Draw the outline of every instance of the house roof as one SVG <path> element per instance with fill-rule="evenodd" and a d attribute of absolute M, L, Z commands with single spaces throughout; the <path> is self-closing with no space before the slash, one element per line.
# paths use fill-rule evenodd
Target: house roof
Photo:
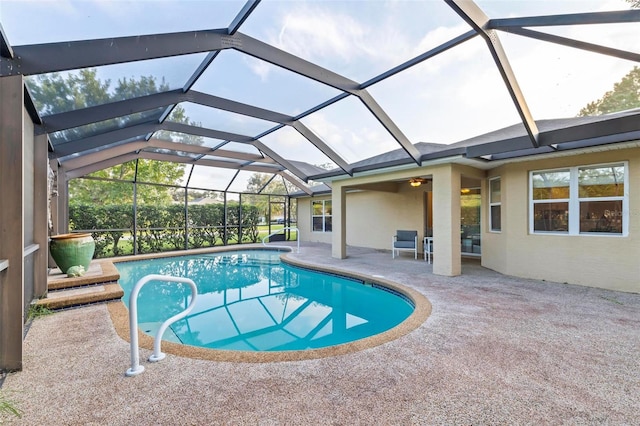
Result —
<path fill-rule="evenodd" d="M 479 159 L 486 161 L 507 160 L 511 158 L 544 154 L 593 146 L 621 143 L 640 139 L 640 130 L 638 126 L 640 119 L 640 108 L 616 113 L 598 116 L 577 117 L 537 121 L 540 134 L 541 146 L 534 148 L 530 146 L 525 127 L 520 123 L 452 144 L 442 144 L 421 142 L 414 145 L 421 154 L 421 161 L 425 161 L 450 158 L 461 156 Z M 413 164 L 412 159 L 400 148 L 353 164 L 353 172 L 360 172 L 383 169 L 396 166 Z M 346 175 L 341 169 L 334 169 L 312 176 L 313 179 L 325 179 Z"/>

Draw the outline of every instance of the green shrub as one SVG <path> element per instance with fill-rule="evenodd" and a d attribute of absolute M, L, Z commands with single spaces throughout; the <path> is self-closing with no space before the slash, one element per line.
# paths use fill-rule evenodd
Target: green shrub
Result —
<path fill-rule="evenodd" d="M 73 205 L 69 206 L 70 230 L 97 230 L 92 233 L 96 246 L 94 258 L 97 258 L 122 255 L 127 253 L 123 253 L 119 244 L 121 239 L 126 232 L 131 233 L 133 229 L 133 204 L 99 206 L 97 205 L 84 205 Z"/>
<path fill-rule="evenodd" d="M 228 203 L 225 222 L 224 204 L 190 205 L 186 217 L 183 204 L 157 205 L 138 205 L 137 212 L 136 248 L 139 254 L 185 249 L 185 243 L 188 248 L 210 247 L 220 243 L 225 244 L 247 242 L 257 242 L 259 237 L 258 224 L 260 213 L 258 207 L 246 204 Z M 134 247 L 121 239 L 126 235 L 134 235 L 133 204 L 103 206 L 93 205 L 74 205 L 69 207 L 70 229 L 91 232 L 96 244 L 95 258 L 99 258 L 132 254 Z M 184 228 L 188 222 L 188 229 Z"/>
<path fill-rule="evenodd" d="M 224 223 L 224 209 L 222 204 L 209 204 L 205 205 L 190 205 L 188 210 L 189 226 L 189 248 L 211 247 L 215 246 L 219 235 L 218 228 Z"/>

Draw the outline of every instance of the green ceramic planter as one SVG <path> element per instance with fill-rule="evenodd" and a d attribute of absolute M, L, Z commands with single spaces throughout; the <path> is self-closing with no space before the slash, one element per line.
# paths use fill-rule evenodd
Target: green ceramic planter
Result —
<path fill-rule="evenodd" d="M 49 245 L 51 255 L 53 259 L 62 272 L 66 273 L 69 268 L 73 266 L 83 266 L 85 271 L 88 270 L 91 261 L 95 250 L 95 243 L 90 233 L 84 233 L 82 234 L 62 234 L 51 237 Z"/>

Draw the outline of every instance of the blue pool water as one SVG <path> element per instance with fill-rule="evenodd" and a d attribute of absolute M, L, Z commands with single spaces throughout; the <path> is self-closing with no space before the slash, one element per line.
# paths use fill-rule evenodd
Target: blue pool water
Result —
<path fill-rule="evenodd" d="M 265 250 L 247 250 L 242 251 L 153 259 L 115 264 L 121 275 L 120 282 L 125 291 L 124 302 L 128 307 L 130 291 L 138 280 L 148 274 L 163 274 L 190 278 L 196 282 L 198 289 L 197 301 L 194 309 L 185 319 L 177 321 L 164 334 L 163 339 L 201 347 L 230 350 L 257 351 L 283 351 L 319 348 L 345 343 L 383 332 L 399 324 L 413 312 L 414 307 L 406 298 L 382 287 L 343 277 L 300 268 L 281 263 L 279 259 L 280 252 Z M 138 298 L 138 309 L 140 329 L 153 336 L 163 321 L 185 309 L 191 300 L 191 291 L 189 285 L 172 282 L 149 282 L 141 289 Z"/>

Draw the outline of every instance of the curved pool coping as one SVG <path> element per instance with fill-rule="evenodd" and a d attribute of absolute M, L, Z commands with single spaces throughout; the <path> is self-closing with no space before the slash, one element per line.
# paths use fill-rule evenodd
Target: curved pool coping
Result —
<path fill-rule="evenodd" d="M 204 348 L 180 344 L 163 340 L 161 348 L 164 353 L 197 359 L 216 361 L 261 363 L 268 362 L 297 361 L 330 357 L 352 353 L 375 347 L 397 339 L 416 329 L 425 322 L 430 315 L 432 307 L 429 301 L 425 296 L 414 290 L 387 279 L 342 269 L 318 265 L 291 258 L 288 254 L 284 253 L 280 257 L 283 262 L 291 265 L 357 279 L 369 283 L 373 283 L 393 290 L 409 298 L 415 306 L 413 313 L 401 323 L 394 327 L 379 334 L 347 343 L 323 348 L 294 351 L 270 351 L 266 352 L 246 351 L 236 351 Z M 117 334 L 124 340 L 130 343 L 129 320 L 129 312 L 123 301 L 108 303 L 108 310 Z M 204 253 L 249 250 L 271 250 L 267 247 L 227 247 L 215 249 L 193 251 L 188 253 L 182 252 L 164 253 L 158 256 L 141 256 L 112 259 L 114 263 L 160 257 L 187 256 L 191 254 Z M 153 337 L 138 330 L 138 338 L 140 347 L 153 351 Z"/>

